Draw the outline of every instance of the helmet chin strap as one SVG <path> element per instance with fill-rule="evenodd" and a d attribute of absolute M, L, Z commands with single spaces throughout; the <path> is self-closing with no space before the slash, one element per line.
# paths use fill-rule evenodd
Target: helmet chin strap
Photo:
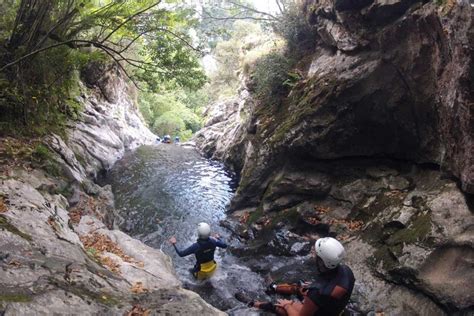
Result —
<path fill-rule="evenodd" d="M 324 274 L 329 272 L 335 269 L 330 269 L 327 267 L 325 265 L 322 259 L 316 255 L 316 266 L 317 270 L 320 274 Z"/>

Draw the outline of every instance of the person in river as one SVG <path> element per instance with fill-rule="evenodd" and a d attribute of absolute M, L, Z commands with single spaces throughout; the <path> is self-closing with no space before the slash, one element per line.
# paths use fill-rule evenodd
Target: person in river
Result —
<path fill-rule="evenodd" d="M 196 258 L 196 264 L 190 271 L 195 278 L 201 280 L 209 278 L 212 276 L 216 269 L 217 265 L 214 259 L 214 255 L 216 247 L 223 248 L 227 248 L 227 245 L 218 234 L 214 234 L 211 238 L 211 227 L 206 223 L 199 223 L 197 228 L 198 238 L 196 242 L 189 247 L 183 250 L 179 250 L 176 245 L 177 241 L 174 236 L 169 239 L 169 241 L 173 246 L 175 250 L 180 257 L 184 257 L 189 255 L 194 254 Z"/>
<path fill-rule="evenodd" d="M 335 239 L 330 237 L 318 239 L 315 243 L 316 266 L 319 273 L 313 283 L 287 284 L 270 284 L 269 290 L 275 293 L 291 295 L 297 295 L 301 300 L 295 301 L 293 300 L 281 299 L 276 303 L 255 301 L 250 303 L 250 306 L 275 313 L 278 315 L 299 316 L 319 315 L 330 316 L 340 315 L 344 310 L 349 301 L 354 285 L 355 279 L 352 271 L 348 266 L 341 264 L 345 251 L 341 243 Z"/>

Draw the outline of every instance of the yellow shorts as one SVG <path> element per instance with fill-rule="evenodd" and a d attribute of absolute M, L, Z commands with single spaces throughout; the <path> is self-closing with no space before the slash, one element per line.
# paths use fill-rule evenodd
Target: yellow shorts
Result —
<path fill-rule="evenodd" d="M 215 273 L 217 266 L 216 262 L 214 260 L 204 263 L 203 262 L 200 266 L 200 272 L 199 270 L 196 274 L 196 278 L 199 280 L 202 280 L 210 278 Z"/>

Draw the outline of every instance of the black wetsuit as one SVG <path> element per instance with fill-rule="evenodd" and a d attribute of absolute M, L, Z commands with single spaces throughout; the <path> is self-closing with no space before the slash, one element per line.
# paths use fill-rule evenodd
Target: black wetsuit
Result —
<path fill-rule="evenodd" d="M 354 285 L 355 279 L 352 270 L 347 266 L 341 265 L 332 271 L 318 276 L 317 280 L 311 284 L 306 295 L 312 301 L 316 304 L 319 308 L 315 315 L 335 316 L 340 314 L 342 312 L 349 301 Z"/>
<path fill-rule="evenodd" d="M 348 266 L 340 265 L 333 270 L 317 276 L 315 281 L 311 284 L 307 290 L 303 287 L 304 294 L 299 293 L 295 293 L 301 301 L 307 296 L 318 308 L 314 313 L 315 316 L 339 316 L 349 301 L 354 285 L 355 279 L 352 271 Z M 276 313 L 276 305 L 270 302 L 260 303 L 259 309 L 270 311 Z"/>

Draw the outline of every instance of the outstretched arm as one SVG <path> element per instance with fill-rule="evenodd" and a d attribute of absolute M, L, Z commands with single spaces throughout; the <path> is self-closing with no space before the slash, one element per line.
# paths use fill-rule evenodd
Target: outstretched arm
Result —
<path fill-rule="evenodd" d="M 189 247 L 182 251 L 177 248 L 176 244 L 177 242 L 175 237 L 174 236 L 170 238 L 169 241 L 173 246 L 176 252 L 180 257 L 184 257 L 195 253 L 199 248 L 198 244 L 196 243 L 195 243 Z"/>
<path fill-rule="evenodd" d="M 228 246 L 222 239 L 221 241 L 221 236 L 217 234 L 214 234 L 212 239 L 214 240 L 216 246 L 222 248 L 227 248 Z"/>

